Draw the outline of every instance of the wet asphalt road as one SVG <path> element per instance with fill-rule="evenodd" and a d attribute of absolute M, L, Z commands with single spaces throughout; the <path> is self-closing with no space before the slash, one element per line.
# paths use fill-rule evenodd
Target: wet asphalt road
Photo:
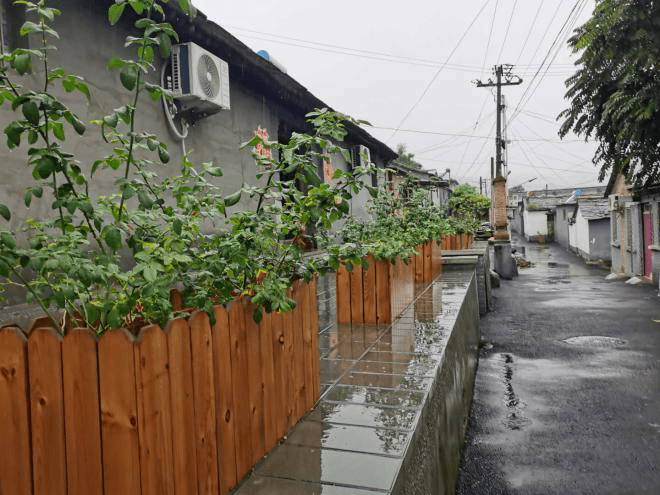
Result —
<path fill-rule="evenodd" d="M 660 318 L 660 303 L 657 286 L 632 286 L 619 281 L 605 281 L 608 271 L 588 265 L 556 244 L 541 246 L 513 240 L 535 266 L 519 270 L 518 279 L 502 282 L 501 288 L 494 290 L 494 310 L 481 319 L 482 345 L 470 422 L 457 489 L 457 494 L 660 494 L 660 324 L 652 321 Z"/>

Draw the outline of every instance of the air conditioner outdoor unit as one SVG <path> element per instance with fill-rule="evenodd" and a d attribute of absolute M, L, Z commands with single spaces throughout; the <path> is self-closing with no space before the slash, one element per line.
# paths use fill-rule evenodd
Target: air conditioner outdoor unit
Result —
<path fill-rule="evenodd" d="M 368 147 L 363 145 L 359 145 L 354 148 L 352 159 L 354 167 L 359 166 L 366 166 L 371 162 L 370 151 Z"/>
<path fill-rule="evenodd" d="M 180 112 L 188 112 L 203 116 L 211 114 L 223 109 L 230 110 L 229 71 L 227 63 L 194 43 L 190 42 L 176 45 L 172 47 L 171 58 L 172 94 L 179 105 Z"/>

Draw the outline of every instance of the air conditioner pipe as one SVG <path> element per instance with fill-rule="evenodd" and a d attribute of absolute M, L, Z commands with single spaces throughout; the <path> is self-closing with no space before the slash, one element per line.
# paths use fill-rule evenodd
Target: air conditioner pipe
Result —
<path fill-rule="evenodd" d="M 182 131 L 179 131 L 174 121 L 174 117 L 171 112 L 170 105 L 164 93 L 161 98 L 164 111 L 167 121 L 172 132 L 181 142 L 184 156 L 186 152 L 185 141 L 188 135 L 188 126 L 184 119 L 181 119 L 181 123 Z M 170 63 L 166 61 L 161 68 L 161 87 L 166 89 L 165 82 L 165 76 L 166 70 Z M 167 86 L 168 91 L 172 89 Z"/>

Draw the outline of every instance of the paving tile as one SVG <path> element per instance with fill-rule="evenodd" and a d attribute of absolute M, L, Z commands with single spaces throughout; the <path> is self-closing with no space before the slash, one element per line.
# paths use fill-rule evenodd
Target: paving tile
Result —
<path fill-rule="evenodd" d="M 296 481 L 265 476 L 252 476 L 232 495 L 374 495 L 387 492 L 380 490 L 368 490 L 352 487 Z"/>
<path fill-rule="evenodd" d="M 409 362 L 400 362 L 396 363 L 379 361 L 365 361 L 363 358 L 352 367 L 352 371 L 358 372 L 395 374 L 421 376 L 435 376 L 435 372 L 436 364 L 434 363 L 427 365 L 416 363 L 413 359 Z"/>
<path fill-rule="evenodd" d="M 327 448 L 366 453 L 394 456 L 400 457 L 404 452 L 412 433 L 390 429 L 374 428 L 318 422 L 307 420 L 299 423 L 289 435 L 285 444 L 322 448 Z"/>
<path fill-rule="evenodd" d="M 367 373 L 349 372 L 341 378 L 338 383 L 344 385 L 358 385 L 383 388 L 422 390 L 428 390 L 433 380 L 432 378 L 419 377 L 408 375 L 387 374 L 383 373 Z"/>
<path fill-rule="evenodd" d="M 376 455 L 283 444 L 274 451 L 257 469 L 255 474 L 262 476 L 270 476 L 310 482 L 349 485 L 361 488 L 367 488 L 383 490 L 390 490 L 401 463 L 399 459 Z"/>
<path fill-rule="evenodd" d="M 334 382 L 348 370 L 351 369 L 356 362 L 355 360 L 348 360 L 336 359 L 322 358 L 320 363 L 321 383 L 329 384 Z"/>
<path fill-rule="evenodd" d="M 352 425 L 403 430 L 412 430 L 418 418 L 419 409 L 407 409 L 381 406 L 356 404 L 346 402 L 337 403 L 321 400 L 315 409 L 308 414 L 305 419 L 322 422 L 329 422 Z"/>
<path fill-rule="evenodd" d="M 352 386 L 336 385 L 330 389 L 323 399 L 337 402 L 342 401 L 370 405 L 380 405 L 393 407 L 410 408 L 420 407 L 426 395 L 424 391 L 397 390 L 357 386 Z"/>

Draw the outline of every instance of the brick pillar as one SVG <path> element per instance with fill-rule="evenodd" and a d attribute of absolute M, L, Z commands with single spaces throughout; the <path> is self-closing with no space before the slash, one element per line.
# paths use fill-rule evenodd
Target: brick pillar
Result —
<path fill-rule="evenodd" d="M 506 180 L 503 176 L 499 175 L 493 180 L 493 211 L 495 231 L 495 239 L 509 239 L 507 214 L 506 207 Z"/>

